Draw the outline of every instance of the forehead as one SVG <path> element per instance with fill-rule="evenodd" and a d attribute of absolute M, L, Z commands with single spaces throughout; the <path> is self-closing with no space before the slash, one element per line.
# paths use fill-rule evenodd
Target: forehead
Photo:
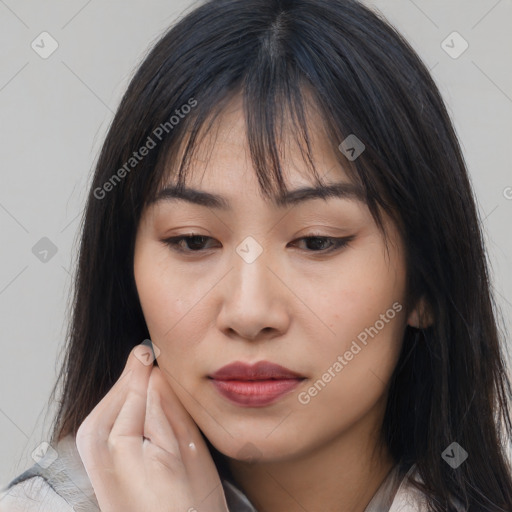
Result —
<path fill-rule="evenodd" d="M 220 112 L 213 122 L 211 130 L 205 131 L 208 123 L 203 124 L 194 152 L 196 158 L 203 161 L 209 157 L 224 158 L 228 159 L 248 157 L 249 153 L 249 144 L 243 98 L 240 93 L 234 96 Z M 275 126 L 266 126 L 263 121 L 257 123 L 260 130 L 265 133 L 250 134 L 253 142 L 266 146 L 262 150 L 269 151 L 271 138 L 275 140 L 280 157 L 284 160 L 286 170 L 292 168 L 300 172 L 304 166 L 304 157 L 307 151 L 306 141 L 299 138 L 303 135 L 298 133 L 297 120 L 292 120 L 292 114 L 284 106 L 282 111 L 275 112 L 271 119 Z M 325 122 L 321 117 L 319 108 L 315 105 L 309 93 L 305 92 L 306 105 L 304 106 L 305 126 L 300 125 L 307 133 L 312 157 L 317 164 L 340 162 L 338 149 L 339 143 L 330 139 L 325 129 Z M 258 111 L 251 107 L 253 117 L 258 116 Z"/>
<path fill-rule="evenodd" d="M 231 197 L 243 195 L 254 195 L 260 187 L 251 161 L 247 137 L 246 122 L 241 97 L 237 94 L 219 114 L 208 132 L 199 133 L 191 158 L 185 186 L 177 187 L 176 172 L 177 166 L 169 161 L 167 174 L 152 203 L 166 203 L 177 200 L 200 205 L 215 209 L 228 211 L 232 209 Z M 305 159 L 306 155 L 304 147 L 300 146 L 289 122 L 289 117 L 285 119 L 281 137 L 277 141 L 283 179 L 288 190 L 283 194 L 274 193 L 270 200 L 276 208 L 282 208 L 319 198 L 325 199 L 338 198 L 365 202 L 362 188 L 351 181 L 340 163 L 337 147 L 326 135 L 322 121 L 314 109 L 309 108 L 306 112 L 308 133 L 313 164 L 318 175 L 317 180 Z"/>

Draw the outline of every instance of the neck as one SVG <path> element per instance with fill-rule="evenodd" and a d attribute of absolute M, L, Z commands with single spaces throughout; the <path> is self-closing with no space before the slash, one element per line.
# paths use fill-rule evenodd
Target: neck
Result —
<path fill-rule="evenodd" d="M 358 423 L 349 430 L 321 446 L 316 446 L 308 452 L 278 461 L 263 461 L 252 463 L 229 459 L 228 464 L 235 481 L 259 512 L 304 512 L 304 510 L 321 510 L 325 512 L 363 512 L 370 501 L 394 465 L 394 462 L 375 429 Z"/>

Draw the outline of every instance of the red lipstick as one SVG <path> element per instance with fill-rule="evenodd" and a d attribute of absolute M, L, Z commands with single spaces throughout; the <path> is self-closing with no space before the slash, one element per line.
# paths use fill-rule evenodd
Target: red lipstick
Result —
<path fill-rule="evenodd" d="M 305 377 L 283 366 L 266 361 L 260 361 L 253 365 L 237 361 L 221 368 L 209 376 L 218 392 L 235 404 L 248 407 L 260 407 L 268 405 L 276 401 L 282 396 L 296 387 Z"/>

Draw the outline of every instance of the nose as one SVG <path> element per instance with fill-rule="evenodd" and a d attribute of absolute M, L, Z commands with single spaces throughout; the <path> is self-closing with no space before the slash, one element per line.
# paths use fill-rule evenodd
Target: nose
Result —
<path fill-rule="evenodd" d="M 286 271 L 270 259 L 264 250 L 254 261 L 246 260 L 235 253 L 233 259 L 233 266 L 226 276 L 218 290 L 220 294 L 221 306 L 217 321 L 218 328 L 228 337 L 256 341 L 262 339 L 269 339 L 283 335 L 289 327 L 290 321 L 290 303 L 292 295 L 286 284 Z"/>

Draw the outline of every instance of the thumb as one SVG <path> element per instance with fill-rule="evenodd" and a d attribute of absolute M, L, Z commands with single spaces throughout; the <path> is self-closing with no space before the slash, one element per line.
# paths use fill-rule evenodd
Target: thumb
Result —
<path fill-rule="evenodd" d="M 164 414 L 171 427 L 179 447 L 179 452 L 192 486 L 199 510 L 212 511 L 228 511 L 223 489 L 218 472 L 209 450 L 195 422 L 183 405 L 165 377 L 170 374 L 167 372 L 163 373 L 160 368 L 154 366 L 150 380 L 151 386 L 160 396 L 160 403 Z M 172 381 L 178 383 L 173 377 L 168 376 Z"/>

